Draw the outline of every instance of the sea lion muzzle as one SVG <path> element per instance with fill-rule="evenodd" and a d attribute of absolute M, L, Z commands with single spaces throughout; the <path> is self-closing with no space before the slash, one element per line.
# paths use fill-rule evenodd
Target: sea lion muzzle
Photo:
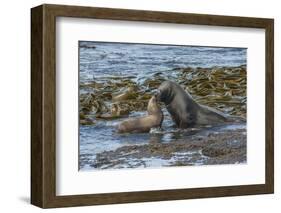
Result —
<path fill-rule="evenodd" d="M 157 90 L 157 92 L 155 94 L 156 100 L 158 103 L 161 102 L 165 102 L 166 100 L 166 96 L 163 91 L 159 90 Z"/>
<path fill-rule="evenodd" d="M 161 95 L 160 91 L 157 90 L 154 95 L 156 97 L 156 101 L 159 102 L 161 102 Z"/>

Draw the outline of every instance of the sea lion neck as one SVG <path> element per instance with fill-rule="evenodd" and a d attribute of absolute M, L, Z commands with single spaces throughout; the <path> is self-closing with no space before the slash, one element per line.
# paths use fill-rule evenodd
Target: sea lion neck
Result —
<path fill-rule="evenodd" d="M 147 109 L 148 115 L 157 114 L 158 114 L 162 112 L 161 109 L 156 100 L 156 97 L 154 96 L 152 96 L 148 103 Z"/>

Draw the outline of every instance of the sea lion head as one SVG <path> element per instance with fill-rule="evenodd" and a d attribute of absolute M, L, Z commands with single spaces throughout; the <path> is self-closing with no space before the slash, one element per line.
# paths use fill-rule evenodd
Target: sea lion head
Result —
<path fill-rule="evenodd" d="M 174 97 L 173 89 L 174 83 L 170 81 L 164 81 L 158 88 L 158 90 L 156 96 L 156 100 L 160 102 L 164 102 L 166 105 L 170 104 Z"/>
<path fill-rule="evenodd" d="M 161 113 L 161 110 L 157 102 L 156 96 L 154 94 L 149 101 L 148 103 L 147 110 L 147 111 L 149 115 L 159 113 Z"/>

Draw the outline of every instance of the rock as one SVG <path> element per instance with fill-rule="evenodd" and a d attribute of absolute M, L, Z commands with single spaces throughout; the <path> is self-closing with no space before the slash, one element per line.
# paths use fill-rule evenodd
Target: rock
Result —
<path fill-rule="evenodd" d="M 202 149 L 202 154 L 209 157 L 216 157 L 228 154 L 231 152 L 231 149 L 222 147 L 215 147 L 209 146 Z"/>
<path fill-rule="evenodd" d="M 142 165 L 136 164 L 129 166 L 132 159 L 137 162 L 141 162 L 146 166 L 146 162 L 142 159 L 147 158 L 151 159 L 156 158 L 166 160 L 171 160 L 171 164 L 166 166 L 186 166 L 202 164 L 204 165 L 241 163 L 246 162 L 246 156 L 247 150 L 246 135 L 242 133 L 246 130 L 238 130 L 240 129 L 217 133 L 210 133 L 209 135 L 202 137 L 197 137 L 191 136 L 184 139 L 180 139 L 167 143 L 154 142 L 155 137 L 151 143 L 139 145 L 125 145 L 114 150 L 98 153 L 96 157 L 96 168 L 111 168 L 117 165 L 132 168 L 141 166 Z M 113 161 L 115 165 L 112 165 Z"/>
<path fill-rule="evenodd" d="M 80 43 L 79 46 L 81 48 L 87 48 L 92 49 L 96 49 L 96 45 L 95 47 L 94 45 L 89 43 L 85 44 L 84 43 Z"/>

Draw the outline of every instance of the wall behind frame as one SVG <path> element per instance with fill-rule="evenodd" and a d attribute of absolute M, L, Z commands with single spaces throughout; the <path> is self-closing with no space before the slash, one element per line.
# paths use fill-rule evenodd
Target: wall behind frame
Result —
<path fill-rule="evenodd" d="M 39 212 L 41 210 L 29 204 L 30 184 L 30 8 L 45 3 L 39 0 L 29 0 L 25 1 L 13 0 L 2 2 L 0 10 L 0 21 L 2 28 L 0 36 L 1 56 L 1 75 L 0 79 L 1 103 L 0 117 L 1 119 L 1 142 L 2 146 L 0 150 L 1 166 L 0 186 L 1 190 L 0 196 L 1 200 L 1 212 L 21 209 L 24 212 Z M 115 212 L 130 213 L 136 210 L 140 212 L 154 211 L 167 212 L 173 212 L 185 210 L 195 212 L 199 212 L 210 211 L 235 213 L 263 209 L 269 210 L 269 212 L 276 212 L 281 198 L 281 186 L 279 181 L 281 174 L 281 170 L 279 170 L 281 159 L 281 147 L 279 141 L 281 141 L 281 115 L 280 110 L 275 110 L 275 117 L 275 194 L 273 195 L 264 195 L 206 199 L 160 202 L 116 205 L 89 207 L 83 207 L 63 209 L 51 209 L 50 212 L 74 212 L 78 211 L 87 212 Z M 169 0 L 165 1 L 157 0 L 152 1 L 146 0 L 139 1 L 125 0 L 116 1 L 112 0 L 81 1 L 69 0 L 50 0 L 46 3 L 123 8 L 132 9 L 157 10 L 178 12 L 197 13 L 204 13 L 224 15 L 232 15 L 275 18 L 275 58 L 281 58 L 280 38 L 281 24 L 281 18 L 279 2 L 274 0 L 264 0 L 256 2 L 239 0 L 233 1 L 223 0 L 219 1 L 213 0 Z M 281 95 L 277 92 L 281 90 L 281 74 L 277 71 L 281 69 L 280 61 L 275 60 L 275 109 L 280 109 L 281 105 Z"/>

